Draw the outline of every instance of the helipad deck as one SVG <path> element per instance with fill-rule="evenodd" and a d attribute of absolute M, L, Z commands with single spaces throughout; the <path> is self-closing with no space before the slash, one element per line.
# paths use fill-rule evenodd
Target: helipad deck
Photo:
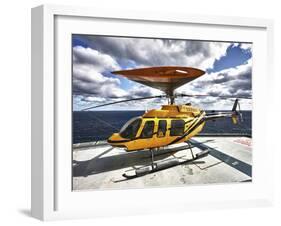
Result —
<path fill-rule="evenodd" d="M 190 163 L 176 166 L 157 172 L 129 180 L 125 179 L 122 175 L 125 171 L 135 170 L 136 168 L 151 164 L 150 151 L 145 151 L 127 152 L 118 148 L 114 148 L 103 142 L 78 144 L 74 145 L 73 152 L 73 190 L 110 189 L 142 188 L 146 187 L 165 186 L 175 186 L 200 184 L 246 182 L 251 181 L 252 171 L 252 157 L 251 138 L 235 136 L 197 136 L 191 140 L 194 153 L 209 149 L 210 152 L 208 156 Z M 176 158 L 183 161 L 191 157 L 191 152 L 185 148 L 188 145 L 184 143 L 169 146 L 159 152 L 155 152 L 155 161 L 168 161 L 169 159 Z"/>

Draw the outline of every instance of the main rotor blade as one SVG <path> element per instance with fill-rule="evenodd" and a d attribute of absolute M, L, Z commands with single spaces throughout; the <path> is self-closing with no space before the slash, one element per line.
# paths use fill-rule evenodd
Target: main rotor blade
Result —
<path fill-rule="evenodd" d="M 229 98 L 237 99 L 235 98 L 242 99 L 252 99 L 252 97 L 246 96 L 239 96 L 223 95 L 218 95 L 202 94 L 177 94 L 174 96 L 179 97 L 216 97 L 224 99 L 231 99 Z"/>
<path fill-rule="evenodd" d="M 153 96 L 147 97 L 135 98 L 123 100 L 118 101 L 114 102 L 112 102 L 100 105 L 89 107 L 83 109 L 80 111 L 84 111 L 100 107 L 116 104 L 121 103 L 132 101 L 142 100 L 149 99 L 158 98 L 167 97 L 167 95 L 161 95 L 157 96 Z"/>

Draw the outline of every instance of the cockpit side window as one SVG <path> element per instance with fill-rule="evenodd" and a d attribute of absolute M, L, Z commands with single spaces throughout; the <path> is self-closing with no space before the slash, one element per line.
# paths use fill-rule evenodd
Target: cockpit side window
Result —
<path fill-rule="evenodd" d="M 131 139 L 135 138 L 142 121 L 140 118 L 137 118 L 133 120 L 126 123 L 120 131 L 120 136 L 124 138 Z"/>
<path fill-rule="evenodd" d="M 142 138 L 152 138 L 154 129 L 154 121 L 147 121 L 144 126 L 144 127 L 140 136 Z"/>

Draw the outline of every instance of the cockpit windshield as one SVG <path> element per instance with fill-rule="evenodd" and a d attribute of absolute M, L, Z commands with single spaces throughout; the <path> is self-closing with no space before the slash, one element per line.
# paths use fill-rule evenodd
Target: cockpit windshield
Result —
<path fill-rule="evenodd" d="M 142 121 L 141 117 L 135 117 L 128 121 L 121 129 L 119 133 L 121 137 L 129 139 L 134 139 L 140 126 Z"/>

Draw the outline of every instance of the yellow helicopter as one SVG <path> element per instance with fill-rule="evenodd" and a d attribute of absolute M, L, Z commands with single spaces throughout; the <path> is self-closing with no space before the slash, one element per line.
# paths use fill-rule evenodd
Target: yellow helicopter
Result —
<path fill-rule="evenodd" d="M 208 95 L 197 95 L 175 94 L 175 89 L 205 74 L 205 71 L 190 67 L 168 66 L 161 67 L 154 67 L 117 71 L 112 72 L 113 74 L 120 75 L 128 79 L 159 90 L 163 91 L 165 95 L 152 96 L 148 97 L 135 98 L 108 103 L 83 109 L 86 110 L 125 102 L 156 98 L 168 98 L 168 105 L 163 105 L 161 109 L 154 109 L 146 112 L 141 116 L 133 118 L 126 123 L 121 129 L 119 133 L 115 133 L 110 136 L 107 141 L 111 146 L 124 148 L 127 151 L 145 150 L 146 149 L 151 151 L 151 157 L 152 161 L 151 168 L 146 171 L 136 171 L 136 176 L 161 169 L 164 169 L 154 164 L 154 150 L 170 145 L 178 143 L 186 142 L 190 145 L 187 141 L 194 136 L 200 133 L 207 121 L 216 119 L 230 117 L 235 125 L 241 115 L 237 110 L 237 106 L 240 106 L 237 98 L 235 101 L 231 112 L 221 112 L 208 114 L 203 110 L 190 104 L 177 105 L 175 102 L 175 97 L 202 97 Z M 192 161 L 199 158 L 207 155 L 209 151 L 204 151 L 194 156 L 191 147 L 190 148 L 192 155 Z M 218 96 L 222 98 L 234 98 L 230 96 Z M 128 178 L 130 176 L 122 175 Z M 238 97 L 241 98 L 248 98 L 246 97 Z"/>

